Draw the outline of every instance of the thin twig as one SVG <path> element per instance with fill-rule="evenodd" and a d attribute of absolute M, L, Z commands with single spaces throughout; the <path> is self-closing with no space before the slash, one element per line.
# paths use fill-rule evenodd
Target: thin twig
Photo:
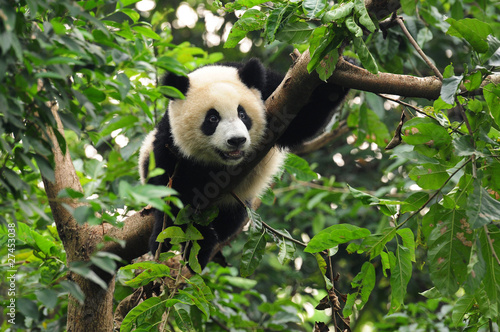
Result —
<path fill-rule="evenodd" d="M 421 109 L 415 106 L 398 99 L 396 99 L 384 94 L 378 93 L 377 95 L 383 98 L 388 100 L 410 108 L 421 114 L 434 120 L 439 123 L 439 120 L 433 116 L 427 113 Z M 451 130 L 461 135 L 465 135 L 465 133 L 461 131 L 457 128 L 454 128 L 450 127 Z"/>
<path fill-rule="evenodd" d="M 408 218 L 403 221 L 397 226 L 396 225 L 396 229 L 400 229 L 405 223 L 423 210 L 429 203 L 431 201 L 438 195 L 447 184 L 454 176 L 457 173 L 467 165 L 472 159 L 473 158 L 469 158 L 465 163 L 454 171 L 443 184 L 430 198 L 416 211 L 409 216 Z"/>
<path fill-rule="evenodd" d="M 307 245 L 306 243 L 302 242 L 291 237 L 285 234 L 284 234 L 273 228 L 262 220 L 261 221 L 264 228 L 270 231 L 276 235 L 280 236 L 286 239 L 303 247 L 306 247 Z M 239 204 L 246 208 L 250 209 L 245 202 L 244 202 L 233 192 L 231 192 L 231 194 L 236 200 Z"/>
<path fill-rule="evenodd" d="M 172 189 L 173 180 L 177 172 L 180 163 L 178 159 L 175 165 L 174 170 L 172 174 L 173 175 L 169 177 L 168 187 Z M 163 250 L 164 241 L 160 242 L 158 247 L 155 253 L 154 258 L 155 261 L 158 261 L 160 255 Z M 162 231 L 166 229 L 167 221 L 168 217 L 166 213 L 164 213 Z M 170 205 L 170 201 L 169 201 L 165 204 Z"/>
<path fill-rule="evenodd" d="M 438 78 L 442 81 L 443 77 L 439 70 L 438 70 L 430 60 L 425 54 L 417 43 L 411 35 L 407 29 L 405 25 L 402 17 L 395 17 L 396 22 L 398 23 L 403 32 L 406 36 L 415 49 L 426 63 L 434 72 Z"/>
<path fill-rule="evenodd" d="M 333 263 L 331 258 L 332 257 L 328 255 L 327 257 L 329 261 L 329 267 L 330 279 L 332 284 L 332 288 L 335 292 L 335 282 L 333 272 Z M 336 318 L 336 314 L 337 312 L 335 304 L 331 302 L 330 296 L 329 296 L 331 308 L 332 310 L 332 319 L 336 330 L 337 329 L 338 329 Z M 327 294 L 329 294 L 330 289 L 327 289 Z"/>

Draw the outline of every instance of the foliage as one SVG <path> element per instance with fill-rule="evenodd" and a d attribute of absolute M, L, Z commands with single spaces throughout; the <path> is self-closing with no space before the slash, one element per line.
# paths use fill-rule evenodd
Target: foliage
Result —
<path fill-rule="evenodd" d="M 368 92 L 356 92 L 332 121 L 332 130 L 346 123 L 350 131 L 334 144 L 302 157 L 292 155 L 287 161 L 284 174 L 263 198 L 258 213 L 250 211 L 250 229 L 222 251 L 234 267 L 211 265 L 201 274 L 186 280 L 159 262 L 142 262 L 123 267 L 118 273 L 115 300 L 120 301 L 157 278 L 166 278 L 185 287 L 148 298 L 132 309 L 122 323 L 122 330 L 153 330 L 166 322 L 177 330 L 214 331 L 233 329 L 299 331 L 311 330 L 317 321 L 341 327 L 341 318 L 350 316 L 353 331 L 368 325 L 381 332 L 409 328 L 431 331 L 492 329 L 500 324 L 500 205 L 499 201 L 500 89 L 488 78 L 500 64 L 500 31 L 498 3 L 432 0 L 423 2 L 401 1 L 406 27 L 444 75 L 440 98 L 434 101 L 421 100 L 396 106 Z M 66 134 L 56 136 L 62 147 L 66 142 L 84 192 L 64 190 L 57 199 L 74 198 L 85 204 L 71 211 L 79 223 L 121 225 L 129 213 L 150 204 L 169 212 L 169 204 L 182 205 L 171 189 L 140 185 L 136 169 L 138 149 L 144 137 L 164 113 L 168 96 L 179 94 L 174 88 L 159 86 L 159 76 L 166 71 L 182 73 L 223 59 L 223 54 L 179 40 L 186 29 L 163 23 L 173 21 L 174 7 L 158 1 L 156 9 L 137 11 L 135 1 L 100 1 L 60 2 L 44 0 L 0 1 L 0 223 L 2 303 L 2 328 L 64 330 L 69 293 L 78 301 L 85 301 L 77 284 L 64 278 L 69 270 L 102 284 L 86 263 L 67 265 L 67 258 L 52 217 L 42 178 L 53 181 L 55 163 L 46 131 L 57 126 L 51 109 L 56 103 Z M 324 0 L 281 1 L 241 0 L 225 4 L 224 22 L 234 22 L 233 12 L 239 15 L 224 44 L 231 49 L 247 37 L 255 41 L 251 53 L 267 57 L 270 49 L 278 49 L 268 62 L 285 63 L 280 54 L 290 44 L 312 55 L 308 68 L 325 80 L 334 72 L 340 50 L 374 74 L 380 71 L 398 74 L 433 75 L 396 26 L 387 30 L 369 16 L 362 0 L 345 1 L 332 4 Z M 403 113 L 407 118 L 401 129 L 402 144 L 389 151 L 382 153 Z M 94 265 L 114 270 L 118 258 L 101 252 L 91 258 Z M 15 326 L 8 321 L 10 299 L 16 299 Z M 196 234 L 185 232 L 165 235 L 196 242 Z M 10 294 L 11 274 L 16 273 L 14 295 Z M 197 13 L 217 9 L 198 5 Z M 228 57 L 244 57 L 227 48 Z M 255 46 L 266 43 L 267 50 Z"/>

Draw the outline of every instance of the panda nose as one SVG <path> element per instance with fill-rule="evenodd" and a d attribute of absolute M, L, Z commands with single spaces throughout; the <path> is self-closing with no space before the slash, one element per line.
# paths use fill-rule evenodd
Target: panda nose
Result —
<path fill-rule="evenodd" d="M 245 143 L 247 139 L 244 137 L 233 137 L 227 140 L 228 145 L 229 145 L 232 147 L 238 148 L 239 147 Z"/>

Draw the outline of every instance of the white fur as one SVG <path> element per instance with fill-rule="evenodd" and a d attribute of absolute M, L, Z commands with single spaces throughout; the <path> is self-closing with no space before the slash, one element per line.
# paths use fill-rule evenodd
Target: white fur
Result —
<path fill-rule="evenodd" d="M 237 149 L 244 152 L 250 151 L 251 145 L 251 139 L 248 131 L 244 123 L 237 117 L 232 116 L 230 117 L 223 117 L 216 129 L 215 133 L 207 137 L 211 145 L 215 147 L 224 152 L 230 152 L 236 149 L 228 143 L 228 140 L 234 137 L 242 137 L 246 138 L 245 143 Z M 236 165 L 243 160 L 223 160 L 219 155 L 215 155 L 214 157 L 225 164 L 230 165 Z"/>
<path fill-rule="evenodd" d="M 199 69 L 188 75 L 190 82 L 189 88 L 186 94 L 186 99 L 171 101 L 169 105 L 169 116 L 174 142 L 180 149 L 181 153 L 186 157 L 196 159 L 200 162 L 211 164 L 219 164 L 223 162 L 213 148 L 217 148 L 226 151 L 231 149 L 222 149 L 226 144 L 224 129 L 239 133 L 246 131 L 243 123 L 238 119 L 237 109 L 240 104 L 252 120 L 252 127 L 248 133 L 246 147 L 247 152 L 260 144 L 266 126 L 265 109 L 260 92 L 256 89 L 249 89 L 239 78 L 236 68 L 221 66 L 208 66 Z M 202 133 L 200 129 L 205 117 L 206 112 L 213 107 L 221 115 L 223 128 L 217 128 L 214 137 L 208 137 Z"/>
<path fill-rule="evenodd" d="M 262 195 L 272 182 L 274 176 L 280 172 L 286 157 L 286 152 L 282 151 L 275 147 L 273 147 L 261 161 L 252 170 L 246 177 L 234 190 L 234 192 L 238 197 L 244 201 L 249 201 L 256 197 Z M 234 199 L 231 195 L 222 198 L 219 204 L 234 204 L 236 203 Z"/>
<path fill-rule="evenodd" d="M 142 145 L 140 149 L 139 158 L 139 171 L 141 183 L 145 184 L 146 182 L 146 175 L 147 167 L 145 170 L 144 165 L 144 161 L 145 163 L 146 159 L 150 157 L 150 154 L 153 150 L 153 144 L 157 130 L 156 128 L 148 134 L 144 140 Z"/>

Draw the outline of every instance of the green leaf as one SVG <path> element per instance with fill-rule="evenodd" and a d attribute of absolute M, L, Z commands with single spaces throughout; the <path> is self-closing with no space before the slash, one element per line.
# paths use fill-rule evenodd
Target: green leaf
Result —
<path fill-rule="evenodd" d="M 410 16 L 410 17 L 414 15 L 416 11 L 416 6 L 417 2 L 413 0 L 401 0 L 400 3 L 401 3 L 401 7 L 406 15 Z"/>
<path fill-rule="evenodd" d="M 224 45 L 224 48 L 233 48 L 246 36 L 247 32 L 256 30 L 260 29 L 264 26 L 266 17 L 265 13 L 259 10 L 255 9 L 248 9 L 236 22 L 232 28 Z"/>
<path fill-rule="evenodd" d="M 43 304 L 43 305 L 49 309 L 53 310 L 57 305 L 58 299 L 58 292 L 55 291 L 51 289 L 42 289 L 35 291 L 35 292 L 37 300 Z"/>
<path fill-rule="evenodd" d="M 398 245 L 395 256 L 390 255 L 391 271 L 391 276 L 390 280 L 391 288 L 391 302 L 389 314 L 393 313 L 398 310 L 403 303 L 407 290 L 407 286 L 412 274 L 411 254 L 409 249 L 403 246 Z"/>
<path fill-rule="evenodd" d="M 324 24 L 340 20 L 350 15 L 351 15 L 352 12 L 354 8 L 354 3 L 352 2 L 348 2 L 346 3 L 341 3 L 340 5 L 336 5 L 333 9 L 329 11 L 324 14 L 321 20 L 323 24 Z"/>
<path fill-rule="evenodd" d="M 415 250 L 416 248 L 414 235 L 411 229 L 409 228 L 402 228 L 397 230 L 397 234 L 402 238 L 403 242 L 403 246 L 408 249 L 411 261 L 416 263 Z"/>
<path fill-rule="evenodd" d="M 279 28 L 283 21 L 290 13 L 291 6 L 292 5 L 288 4 L 284 7 L 280 7 L 275 9 L 270 12 L 265 24 L 264 35 L 266 40 L 268 44 L 272 43 L 275 39 L 276 34 Z"/>
<path fill-rule="evenodd" d="M 428 258 L 431 280 L 439 291 L 444 295 L 453 295 L 467 278 L 467 267 L 471 251 L 472 243 L 472 239 L 471 235 L 467 230 L 469 228 L 464 211 L 456 210 L 450 210 L 449 213 L 441 214 L 437 224 L 430 234 L 428 241 Z"/>
<path fill-rule="evenodd" d="M 127 115 L 129 116 L 117 117 L 115 121 L 110 122 L 106 127 L 101 130 L 101 135 L 104 137 L 111 134 L 114 131 L 118 129 L 123 129 L 135 126 L 138 122 L 138 118 L 137 117 L 132 115 Z"/>
<path fill-rule="evenodd" d="M 294 258 L 294 256 L 296 249 L 295 244 L 289 240 L 288 241 L 285 237 L 281 237 L 277 236 L 279 240 L 279 252 L 277 257 L 279 262 L 283 265 L 285 264 Z M 280 233 L 282 233 L 286 235 L 291 238 L 291 236 L 287 230 L 280 230 Z"/>
<path fill-rule="evenodd" d="M 476 229 L 495 221 L 500 221 L 500 202 L 490 196 L 490 194 L 483 188 L 480 180 L 476 179 L 473 185 L 474 189 L 471 195 L 469 195 L 467 202 L 467 217 L 472 229 Z"/>
<path fill-rule="evenodd" d="M 481 71 L 477 71 L 473 73 L 466 76 L 464 80 L 464 84 L 465 88 L 469 91 L 473 91 L 479 88 L 482 82 L 482 73 Z"/>
<path fill-rule="evenodd" d="M 441 165 L 429 164 L 425 164 L 421 166 L 417 166 L 412 169 L 408 175 L 411 179 L 415 181 L 421 188 L 425 189 L 429 189 L 436 190 L 442 187 L 449 177 L 447 170 L 447 168 Z"/>
<path fill-rule="evenodd" d="M 193 271 L 197 273 L 201 273 L 202 269 L 197 256 L 201 248 L 201 247 L 198 243 L 198 241 L 193 241 L 192 244 L 188 261 L 190 267 Z"/>
<path fill-rule="evenodd" d="M 182 308 L 177 308 L 179 307 L 175 306 L 173 308 L 173 313 L 175 321 L 177 325 L 180 329 L 182 331 L 194 331 L 194 326 L 191 315 L 189 312 Z"/>
<path fill-rule="evenodd" d="M 69 265 L 69 270 L 80 275 L 82 277 L 93 282 L 94 283 L 100 286 L 103 290 L 107 290 L 108 286 L 107 283 L 102 280 L 94 271 L 90 269 L 88 262 L 78 262 L 74 261 L 76 262 L 71 262 Z"/>
<path fill-rule="evenodd" d="M 327 56 L 331 57 L 332 52 L 337 52 L 337 57 L 338 59 L 338 54 L 337 50 L 340 46 L 344 36 L 344 32 L 338 28 L 328 29 L 326 36 L 323 35 L 324 29 L 320 28 L 314 30 L 313 35 L 311 39 L 311 49 L 312 53 L 311 58 L 307 66 L 308 72 L 311 72 L 320 66 L 321 61 Z"/>
<path fill-rule="evenodd" d="M 325 9 L 327 4 L 326 0 L 305 0 L 302 2 L 302 6 L 305 13 L 308 18 L 314 18 L 319 17 L 319 16 Z"/>
<path fill-rule="evenodd" d="M 310 181 L 318 178 L 318 174 L 311 170 L 309 165 L 306 160 L 296 155 L 292 154 L 288 154 L 287 158 L 285 162 L 285 170 L 290 174 L 294 176 L 301 181 Z"/>
<path fill-rule="evenodd" d="M 142 204 L 147 205 L 149 204 L 154 207 L 165 212 L 169 212 L 170 208 L 165 203 L 164 198 L 177 194 L 174 189 L 168 187 L 151 185 L 147 184 L 133 187 L 126 181 L 120 181 L 119 186 L 119 193 L 121 197 L 128 198 L 136 204 Z"/>
<path fill-rule="evenodd" d="M 320 66 L 317 67 L 316 70 L 318 74 L 320 79 L 326 82 L 328 78 L 332 75 L 338 61 L 339 56 L 338 51 L 339 50 L 335 49 L 328 54 L 323 58 L 323 61 Z"/>
<path fill-rule="evenodd" d="M 124 8 L 120 10 L 122 12 L 131 18 L 135 24 L 140 18 L 140 14 L 135 10 L 128 8 Z"/>
<path fill-rule="evenodd" d="M 156 241 L 158 242 L 162 242 L 166 239 L 171 239 L 168 241 L 172 244 L 179 244 L 188 241 L 188 238 L 184 231 L 179 227 L 175 226 L 170 226 L 161 232 L 158 236 Z"/>
<path fill-rule="evenodd" d="M 158 34 L 153 31 L 150 27 L 142 26 L 132 26 L 132 29 L 138 33 L 148 38 L 150 38 L 156 40 L 160 40 L 161 38 Z"/>
<path fill-rule="evenodd" d="M 315 28 L 315 26 L 306 22 L 300 21 L 295 22 L 288 22 L 277 32 L 276 38 L 281 41 L 290 44 L 303 44 L 307 42 L 312 33 Z"/>
<path fill-rule="evenodd" d="M 161 93 L 166 96 L 169 97 L 176 99 L 185 99 L 185 97 L 183 93 L 181 92 L 176 88 L 169 86 L 161 86 L 158 88 Z"/>
<path fill-rule="evenodd" d="M 120 330 L 122 332 L 129 332 L 133 330 L 137 330 L 134 323 L 142 320 L 146 320 L 157 321 L 152 317 L 160 316 L 164 312 L 166 307 L 171 306 L 175 303 L 181 302 L 177 299 L 171 299 L 166 301 L 159 297 L 150 297 L 133 308 L 126 316 L 123 320 Z"/>
<path fill-rule="evenodd" d="M 371 205 L 374 203 L 378 203 L 379 199 L 378 198 L 374 196 L 361 191 L 354 188 L 349 185 L 347 185 L 350 192 L 353 196 L 355 198 L 359 200 L 365 205 Z"/>
<path fill-rule="evenodd" d="M 460 20 L 456 20 L 452 18 L 449 18 L 445 20 L 451 25 L 447 32 L 447 34 L 451 35 L 456 37 L 463 38 L 473 47 L 476 52 L 480 53 L 484 53 L 488 51 L 488 46 L 487 37 L 493 33 L 491 26 L 487 23 L 476 19 L 472 19 L 468 18 Z"/>
<path fill-rule="evenodd" d="M 475 303 L 476 302 L 473 294 L 463 294 L 465 295 L 458 299 L 458 300 L 453 307 L 453 310 L 451 318 L 452 318 L 452 326 L 459 326 L 463 323 L 463 319 L 466 314 L 470 312 L 470 310 Z"/>
<path fill-rule="evenodd" d="M 390 261 L 389 256 L 385 251 L 381 251 L 383 252 L 380 252 L 382 267 L 382 271 L 385 277 L 387 277 L 387 270 L 390 270 Z"/>
<path fill-rule="evenodd" d="M 475 294 L 475 300 L 481 314 L 484 318 L 495 320 L 499 319 L 499 293 L 500 288 L 498 285 L 498 275 L 492 280 L 485 280 L 484 282 L 485 286 L 479 289 Z"/>
<path fill-rule="evenodd" d="M 106 97 L 105 93 L 93 87 L 89 87 L 82 91 L 84 95 L 88 98 L 88 100 L 94 103 L 99 103 L 105 100 L 107 98 Z"/>
<path fill-rule="evenodd" d="M 356 143 L 357 146 L 364 142 L 373 142 L 380 146 L 385 146 L 392 136 L 390 135 L 386 125 L 380 119 L 376 113 L 363 104 L 357 109 L 351 112 L 347 120 L 349 127 L 357 127 L 357 130 L 354 130 L 354 134 L 358 136 L 359 138 Z"/>
<path fill-rule="evenodd" d="M 321 231 L 314 236 L 307 245 L 307 246 L 304 250 L 305 252 L 314 253 L 320 252 L 334 247 L 340 244 L 345 243 L 357 239 L 361 239 L 365 238 L 370 235 L 370 231 L 368 229 L 362 228 L 349 224 L 337 224 L 329 227 Z"/>
<path fill-rule="evenodd" d="M 424 192 L 416 192 L 409 196 L 404 202 L 405 204 L 401 205 L 401 212 L 402 214 L 413 211 L 416 211 L 422 207 L 425 202 L 429 199 L 429 194 Z"/>
<path fill-rule="evenodd" d="M 355 304 L 358 311 L 360 311 L 368 301 L 370 295 L 375 286 L 376 278 L 375 270 L 374 265 L 368 262 L 365 262 L 362 267 L 361 270 L 351 282 L 351 286 L 354 288 L 358 288 L 356 292 L 348 295 L 348 299 L 344 307 L 343 312 L 344 317 L 349 317 L 352 313 L 352 309 Z M 360 296 L 359 303 L 354 301 Z"/>
<path fill-rule="evenodd" d="M 404 134 L 403 139 L 406 143 L 413 145 L 424 144 L 430 147 L 436 147 L 438 148 L 447 145 L 451 142 L 451 138 L 447 130 L 441 126 L 432 119 L 425 117 L 427 118 L 414 118 L 408 121 L 403 125 L 402 130 Z"/>
<path fill-rule="evenodd" d="M 354 0 L 354 8 L 355 12 L 359 15 L 359 23 L 365 27 L 365 28 L 371 32 L 374 32 L 376 28 L 367 11 L 365 5 L 365 1 L 363 0 Z"/>
<path fill-rule="evenodd" d="M 355 22 L 353 17 L 347 17 L 345 21 L 346 26 L 353 36 L 353 37 L 358 38 L 359 38 L 363 36 L 363 32 L 361 28 Z M 361 42 L 363 42 L 362 39 Z"/>
<path fill-rule="evenodd" d="M 358 55 L 361 62 L 365 69 L 369 71 L 373 74 L 377 74 L 379 70 L 378 71 L 378 66 L 373 56 L 366 45 L 361 37 L 354 36 L 353 41 L 354 47 L 357 55 Z"/>
<path fill-rule="evenodd" d="M 125 284 L 131 287 L 136 288 L 146 285 L 152 281 L 156 279 L 166 277 L 170 277 L 170 268 L 166 265 L 154 262 L 139 262 L 141 263 L 131 264 L 121 268 L 123 270 L 144 270 L 134 278 L 130 280 L 125 282 Z"/>
<path fill-rule="evenodd" d="M 85 299 L 85 295 L 77 283 L 72 281 L 66 280 L 62 280 L 60 283 L 61 287 L 72 296 L 82 305 L 83 305 Z"/>
<path fill-rule="evenodd" d="M 492 83 L 490 83 L 483 88 L 483 94 L 489 109 L 490 113 L 493 118 L 495 122 L 495 123 L 500 124 L 500 88 L 495 85 Z"/>
<path fill-rule="evenodd" d="M 229 12 L 231 12 L 235 10 L 239 10 L 243 8 L 251 8 L 253 7 L 261 4 L 267 2 L 266 0 L 236 0 L 236 1 L 228 3 L 225 6 L 225 10 Z"/>
<path fill-rule="evenodd" d="M 469 135 L 463 135 L 453 140 L 453 145 L 455 149 L 457 156 L 469 156 L 477 152 L 472 143 L 471 136 Z"/>
<path fill-rule="evenodd" d="M 440 95 L 441 99 L 448 104 L 452 105 L 455 103 L 455 99 L 457 92 L 458 94 L 460 84 L 463 80 L 463 76 L 451 76 L 453 77 L 445 78 L 443 80 Z"/>
<path fill-rule="evenodd" d="M 488 308 L 481 308 L 481 311 L 488 315 L 492 319 L 499 319 L 491 316 L 498 316 L 500 309 L 500 266 L 497 262 L 497 258 L 500 257 L 500 234 L 498 231 L 498 227 L 490 224 L 487 229 L 488 233 L 486 233 L 482 228 L 479 233 L 480 237 L 480 249 L 486 265 L 486 273 L 482 279 L 486 296 L 481 298 L 481 302 L 486 304 Z"/>
<path fill-rule="evenodd" d="M 48 180 L 53 183 L 55 182 L 55 174 L 52 166 L 47 159 L 37 154 L 34 157 L 36 161 L 38 167 L 42 176 Z"/>
<path fill-rule="evenodd" d="M 396 234 L 396 228 L 392 227 L 387 227 L 382 230 L 382 233 L 373 234 L 369 236 L 364 239 L 361 245 L 364 251 L 370 253 L 370 260 L 371 260 L 378 256 L 384 249 L 386 244 L 393 239 Z"/>
<path fill-rule="evenodd" d="M 251 275 L 255 270 L 259 264 L 262 259 L 263 255 L 265 251 L 266 242 L 265 235 L 265 231 L 251 231 L 249 235 L 249 240 L 244 244 L 240 265 L 240 273 L 242 277 L 247 277 Z"/>

